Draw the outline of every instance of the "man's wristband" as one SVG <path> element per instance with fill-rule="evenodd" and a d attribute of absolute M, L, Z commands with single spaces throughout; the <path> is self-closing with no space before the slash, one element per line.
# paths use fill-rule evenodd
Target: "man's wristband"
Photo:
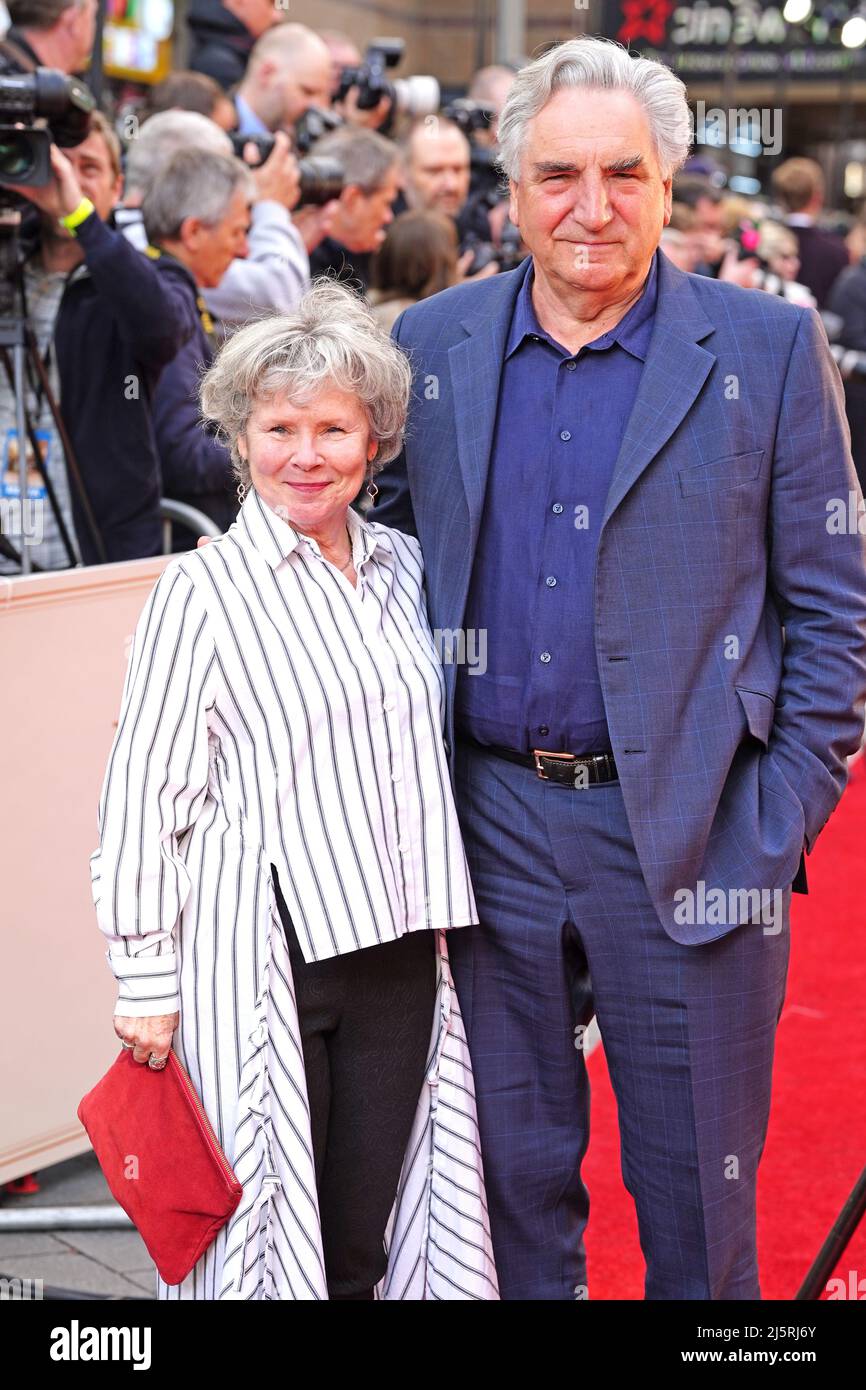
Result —
<path fill-rule="evenodd" d="M 86 197 L 82 197 L 80 202 L 73 212 L 58 219 L 61 225 L 70 231 L 74 233 L 77 226 L 82 222 L 95 210 L 92 201 Z"/>

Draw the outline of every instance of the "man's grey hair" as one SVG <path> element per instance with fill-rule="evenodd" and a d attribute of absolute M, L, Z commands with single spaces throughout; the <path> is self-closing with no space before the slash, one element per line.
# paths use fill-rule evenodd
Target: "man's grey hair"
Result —
<path fill-rule="evenodd" d="M 295 405 L 306 405 L 323 390 L 335 388 L 354 393 L 365 410 L 372 436 L 378 441 L 377 453 L 367 467 L 366 478 L 370 478 L 401 451 L 411 386 L 411 370 L 407 358 L 386 331 L 378 325 L 366 303 L 350 288 L 327 276 L 315 278 L 292 314 L 271 316 L 242 327 L 227 340 L 202 378 L 200 392 L 202 418 L 215 424 L 217 434 L 229 448 L 235 475 L 247 489 L 252 485 L 249 462 L 238 454 L 238 436 L 245 432 L 254 406 L 283 393 Z"/>
<path fill-rule="evenodd" d="M 209 226 L 216 226 L 225 215 L 237 188 L 242 186 L 253 201 L 254 185 L 248 168 L 242 161 L 233 156 L 188 149 L 176 152 L 160 167 L 159 177 L 153 180 L 144 197 L 141 210 L 148 239 L 154 243 L 179 237 L 182 225 L 187 218 L 196 217 Z"/>
<path fill-rule="evenodd" d="M 518 71 L 499 118 L 499 166 L 509 180 L 520 182 L 520 153 L 526 142 L 528 125 L 558 90 L 569 88 L 628 92 L 639 102 L 645 113 L 663 180 L 677 171 L 687 159 L 691 143 L 691 122 L 685 85 L 670 69 L 655 60 L 632 56 L 622 45 L 606 39 L 580 38 L 565 41 Z"/>
<path fill-rule="evenodd" d="M 379 190 L 385 182 L 389 172 L 401 157 L 398 147 L 390 140 L 375 131 L 342 127 L 323 136 L 312 146 L 310 153 L 315 156 L 327 156 L 338 161 L 344 172 L 344 186 L 357 185 L 365 194 L 372 194 Z"/>
<path fill-rule="evenodd" d="M 193 149 L 231 156 L 233 149 L 229 135 L 212 120 L 199 113 L 182 110 L 170 110 L 153 115 L 142 126 L 138 135 L 129 142 L 126 160 L 125 187 L 127 197 L 132 193 L 143 195 L 146 191 L 160 165 L 179 150 Z"/>

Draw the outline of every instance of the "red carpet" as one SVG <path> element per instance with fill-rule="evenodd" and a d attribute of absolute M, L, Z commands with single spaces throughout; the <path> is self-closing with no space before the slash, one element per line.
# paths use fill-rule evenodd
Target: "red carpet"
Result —
<path fill-rule="evenodd" d="M 770 1126 L 758 1184 L 758 1243 L 761 1286 L 764 1299 L 792 1299 L 866 1161 L 866 894 L 863 879 L 866 837 L 866 759 L 853 767 L 848 787 L 806 862 L 810 893 L 792 898 L 792 949 L 785 1006 L 778 1030 Z M 589 1291 L 591 1299 L 643 1299 L 644 1269 L 633 1202 L 622 1184 L 615 1103 L 601 1046 L 589 1058 L 592 1093 L 592 1137 L 583 1169 L 592 1204 L 587 1239 Z M 866 1220 L 838 1264 L 833 1278 L 866 1278 Z M 866 1281 L 859 1296 L 866 1298 Z"/>

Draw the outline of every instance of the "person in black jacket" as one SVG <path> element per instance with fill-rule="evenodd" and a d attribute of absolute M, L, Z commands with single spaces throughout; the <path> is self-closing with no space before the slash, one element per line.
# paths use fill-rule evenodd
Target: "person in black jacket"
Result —
<path fill-rule="evenodd" d="M 839 346 L 866 355 L 866 254 L 855 263 L 842 270 L 831 288 L 826 308 L 841 319 L 841 326 L 834 337 Z M 851 448 L 862 491 L 866 492 L 866 376 L 858 370 L 844 376 L 844 385 L 846 412 L 851 432 Z"/>
<path fill-rule="evenodd" d="M 94 111 L 88 138 L 65 154 L 51 145 L 53 180 L 43 187 L 15 187 L 42 211 L 39 244 L 24 244 L 19 288 L 55 391 L 99 537 L 93 534 L 76 487 L 70 485 L 65 458 L 44 395 L 32 381 L 25 397 L 36 429 L 45 436 L 46 466 L 60 498 L 66 493 L 67 520 L 83 564 L 129 559 L 161 553 L 160 472 L 151 416 L 151 401 L 159 374 L 196 329 L 197 317 L 188 295 L 167 279 L 107 221 L 122 189 L 119 142 L 106 117 Z M 16 419 L 5 370 L 0 367 L 0 383 L 7 386 L 0 422 L 6 469 L 4 484 L 15 484 L 8 450 Z M 56 531 L 46 567 L 61 567 L 77 561 L 58 546 Z M 45 507 L 44 547 L 52 545 L 53 514 Z M 41 546 L 34 547 L 30 557 L 42 565 Z"/>
<path fill-rule="evenodd" d="M 195 331 L 162 373 L 154 398 L 154 420 L 165 496 L 200 509 L 224 532 L 235 518 L 239 504 L 228 446 L 200 422 L 199 379 L 214 357 L 219 338 L 199 290 L 217 287 L 233 259 L 248 255 L 247 233 L 256 189 L 250 170 L 239 158 L 200 149 L 178 150 L 162 164 L 144 195 L 141 208 L 151 256 L 163 282 L 184 296 L 196 320 Z M 177 527 L 174 549 L 194 548 L 197 534 Z"/>

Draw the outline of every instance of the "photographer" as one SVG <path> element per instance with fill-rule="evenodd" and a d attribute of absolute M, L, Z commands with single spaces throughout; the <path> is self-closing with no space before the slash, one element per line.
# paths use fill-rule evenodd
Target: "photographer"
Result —
<path fill-rule="evenodd" d="M 393 143 L 376 132 L 345 126 L 322 137 L 313 148 L 313 155 L 334 158 L 343 169 L 344 183 L 333 224 L 332 235 L 325 239 L 309 258 L 313 276 L 330 272 L 359 290 L 366 291 L 370 281 L 370 265 L 372 254 L 378 250 L 384 241 L 386 227 L 394 220 L 392 206 L 402 183 L 402 169 L 399 151 Z"/>
<path fill-rule="evenodd" d="M 442 212 L 456 220 L 465 207 L 470 187 L 470 142 L 456 123 L 442 116 L 432 118 L 424 117 L 413 122 L 402 145 L 405 163 L 405 200 L 410 209 Z"/>
<path fill-rule="evenodd" d="M 5 0 L 12 25 L 0 43 L 0 73 L 26 73 L 39 66 L 51 67 L 67 74 L 80 74 L 89 67 L 94 41 L 98 7 L 97 0 Z"/>
<path fill-rule="evenodd" d="M 271 28 L 258 39 L 251 52 L 246 72 L 234 95 L 239 131 L 244 135 L 265 135 L 281 129 L 288 132 L 311 106 L 326 108 L 330 105 L 332 74 L 331 58 L 327 46 L 312 30 L 301 24 L 285 23 Z"/>
<path fill-rule="evenodd" d="M 232 262 L 218 287 L 204 292 L 209 312 L 225 325 L 241 324 L 258 315 L 271 312 L 285 313 L 294 310 L 310 280 L 309 250 L 318 245 L 331 228 L 336 209 L 335 199 L 321 207 L 302 208 L 289 215 L 299 196 L 298 168 L 285 133 L 278 131 L 270 157 L 251 171 L 256 191 L 249 237 L 249 258 Z M 131 142 L 127 157 L 127 190 L 124 208 L 117 218 L 134 244 L 143 250 L 147 242 L 141 214 L 142 199 L 161 167 L 178 150 L 196 150 L 231 156 L 233 147 L 227 134 L 209 119 L 194 112 L 171 110 L 154 116 L 144 123 L 137 138 Z M 254 145 L 248 146 L 249 154 L 256 154 Z"/>
<path fill-rule="evenodd" d="M 471 149 L 469 140 L 458 124 L 444 115 L 433 118 L 422 117 L 412 123 L 402 144 L 405 175 L 405 192 L 395 206 L 395 216 L 404 210 L 439 212 L 454 220 L 462 253 L 458 262 L 458 278 L 477 278 L 471 273 L 479 245 L 488 248 L 485 262 L 477 266 L 478 279 L 498 273 L 501 263 L 489 257 L 494 237 L 489 203 L 481 197 L 470 199 Z M 498 226 L 502 227 L 505 218 L 500 218 Z"/>
<path fill-rule="evenodd" d="M 24 315 L 29 316 L 108 560 L 117 562 L 161 552 L 160 476 L 149 403 L 160 372 L 194 331 L 196 318 L 185 295 L 159 276 L 154 265 L 109 224 L 111 209 L 122 191 L 119 142 L 104 114 L 93 112 L 88 137 L 65 153 L 51 145 L 52 180 L 44 186 L 8 186 L 40 209 L 38 242 L 23 245 L 18 287 Z M 98 563 L 100 555 L 74 488 L 70 486 L 61 441 L 44 393 L 29 370 L 25 402 L 66 523 L 84 564 Z M 0 433 L 7 490 L 18 482 L 8 464 L 19 448 L 15 426 L 15 403 L 7 371 L 0 367 Z M 31 559 L 42 567 L 61 568 L 73 563 L 62 543 L 51 507 L 45 506 L 43 541 L 30 549 Z M 21 566 L 4 559 L 5 573 Z"/>
<path fill-rule="evenodd" d="M 200 423 L 198 390 L 201 374 L 211 364 L 219 341 L 200 291 L 213 290 L 222 280 L 229 266 L 246 255 L 251 203 L 255 196 L 254 180 L 244 163 L 233 156 L 196 150 L 182 150 L 164 163 L 147 191 L 141 209 L 159 277 L 185 297 L 189 312 L 195 316 L 195 330 L 162 374 L 154 398 L 154 421 L 165 495 L 203 510 L 223 531 L 231 524 L 238 509 L 230 455 L 225 445 Z M 194 547 L 196 536 L 179 528 L 174 549 Z"/>

